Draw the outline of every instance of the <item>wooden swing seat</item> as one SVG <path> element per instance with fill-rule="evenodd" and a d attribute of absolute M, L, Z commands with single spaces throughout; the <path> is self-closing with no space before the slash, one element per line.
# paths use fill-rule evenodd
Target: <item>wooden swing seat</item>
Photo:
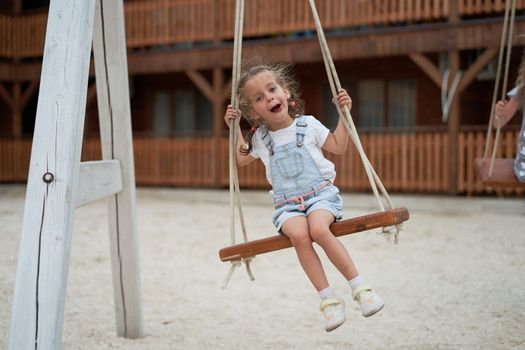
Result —
<path fill-rule="evenodd" d="M 410 215 L 407 209 L 403 207 L 390 210 L 357 217 L 333 223 L 330 227 L 331 231 L 336 237 L 355 233 L 381 227 L 396 225 L 408 220 Z M 244 243 L 238 244 L 223 248 L 219 252 L 220 260 L 224 262 L 242 259 L 256 256 L 256 255 L 292 247 L 290 239 L 282 234 L 273 236 Z"/>
<path fill-rule="evenodd" d="M 489 177 L 490 159 L 484 158 L 475 158 L 475 168 L 483 186 L 491 188 L 525 188 L 525 184 L 518 181 L 513 171 L 514 159 L 496 158 L 494 161 L 492 176 Z"/>

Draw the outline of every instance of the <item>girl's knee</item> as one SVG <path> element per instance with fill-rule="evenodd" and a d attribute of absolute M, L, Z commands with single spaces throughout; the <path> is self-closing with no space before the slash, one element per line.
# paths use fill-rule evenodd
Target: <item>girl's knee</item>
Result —
<path fill-rule="evenodd" d="M 285 234 L 290 238 L 293 246 L 311 245 L 312 243 L 312 239 L 309 234 L 307 229 L 302 231 L 292 231 Z"/>
<path fill-rule="evenodd" d="M 313 241 L 317 243 L 322 246 L 325 241 L 334 237 L 328 226 L 320 225 L 313 225 L 315 226 L 310 226 L 310 235 Z"/>

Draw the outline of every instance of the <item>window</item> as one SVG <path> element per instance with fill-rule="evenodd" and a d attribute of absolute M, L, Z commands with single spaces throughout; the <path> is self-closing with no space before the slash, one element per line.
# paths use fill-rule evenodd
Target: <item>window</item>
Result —
<path fill-rule="evenodd" d="M 173 91 L 160 91 L 155 94 L 154 101 L 154 110 L 153 131 L 156 136 L 183 136 L 210 135 L 213 131 L 213 115 L 211 103 L 197 90 L 175 90 Z"/>
<path fill-rule="evenodd" d="M 357 87 L 357 116 L 360 128 L 379 128 L 384 126 L 384 110 L 385 106 L 384 81 L 380 80 L 363 80 L 358 82 Z"/>
<path fill-rule="evenodd" d="M 389 81 L 388 88 L 389 103 L 388 104 L 388 126 L 394 128 L 406 128 L 415 126 L 416 103 L 415 92 L 415 80 L 404 79 L 402 80 L 393 80 Z"/>
<path fill-rule="evenodd" d="M 170 94 L 166 92 L 160 92 L 155 95 L 154 108 L 154 120 L 153 131 L 156 136 L 169 136 L 171 129 L 171 116 L 170 107 L 171 103 L 170 98 Z"/>
<path fill-rule="evenodd" d="M 416 101 L 415 86 L 415 81 L 410 79 L 395 79 L 391 80 L 363 80 L 358 82 L 357 86 L 357 110 L 356 114 L 359 127 L 364 128 L 382 128 L 387 127 L 392 129 L 401 128 L 409 128 L 415 126 Z"/>

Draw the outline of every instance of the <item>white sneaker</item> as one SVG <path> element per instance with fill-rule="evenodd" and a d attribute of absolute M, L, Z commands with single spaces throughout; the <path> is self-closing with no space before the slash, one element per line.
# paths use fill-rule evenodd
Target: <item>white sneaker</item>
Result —
<path fill-rule="evenodd" d="M 346 320 L 345 309 L 345 304 L 343 299 L 336 296 L 323 300 L 320 305 L 320 310 L 323 314 L 325 321 L 325 331 L 329 332 L 337 328 L 343 324 Z"/>
<path fill-rule="evenodd" d="M 352 292 L 353 299 L 359 303 L 363 317 L 368 317 L 373 315 L 380 311 L 384 306 L 384 300 L 372 290 L 372 288 L 368 285 L 363 284 L 357 288 Z"/>

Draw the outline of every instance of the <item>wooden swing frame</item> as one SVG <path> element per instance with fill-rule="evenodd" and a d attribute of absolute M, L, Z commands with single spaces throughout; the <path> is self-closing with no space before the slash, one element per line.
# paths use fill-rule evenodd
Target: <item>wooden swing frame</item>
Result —
<path fill-rule="evenodd" d="M 409 213 L 406 207 L 401 207 L 385 211 L 366 215 L 336 222 L 333 223 L 330 227 L 331 232 L 337 237 L 364 231 L 376 228 L 397 225 L 401 224 L 409 219 Z M 270 252 L 292 247 L 292 243 L 288 237 L 284 235 L 275 235 L 273 236 L 234 245 L 224 248 L 219 251 L 220 260 L 224 262 L 244 259 Z"/>

